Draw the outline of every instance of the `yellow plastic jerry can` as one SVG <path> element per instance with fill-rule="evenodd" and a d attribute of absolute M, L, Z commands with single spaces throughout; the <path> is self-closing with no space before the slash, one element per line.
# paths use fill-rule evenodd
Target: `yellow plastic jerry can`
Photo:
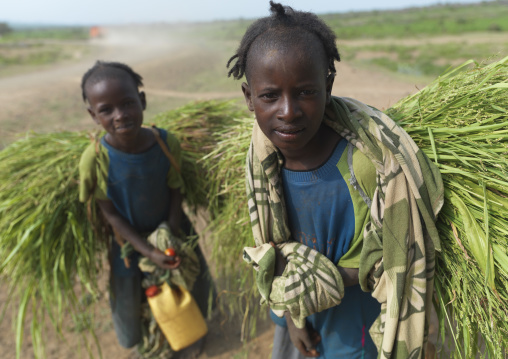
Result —
<path fill-rule="evenodd" d="M 207 334 L 207 326 L 205 321 L 197 304 L 189 291 L 181 287 L 177 287 L 171 288 L 165 281 L 159 288 L 158 294 L 147 298 L 154 317 L 173 350 L 178 351 L 187 347 L 194 343 Z"/>

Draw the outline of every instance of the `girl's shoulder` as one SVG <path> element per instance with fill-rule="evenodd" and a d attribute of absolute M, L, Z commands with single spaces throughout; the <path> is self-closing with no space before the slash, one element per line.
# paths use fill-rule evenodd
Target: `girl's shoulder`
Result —
<path fill-rule="evenodd" d="M 168 129 L 158 129 L 161 131 L 161 135 L 164 134 L 166 141 L 168 144 L 179 143 L 179 141 L 177 137 Z"/>
<path fill-rule="evenodd" d="M 181 151 L 180 142 L 178 139 L 170 130 L 158 128 L 160 133 L 161 138 L 164 140 L 168 147 L 170 152 L 174 154 L 178 154 L 179 155 Z"/>
<path fill-rule="evenodd" d="M 92 194 L 98 199 L 107 199 L 105 186 L 107 173 L 104 173 L 104 169 L 107 168 L 107 163 L 102 163 L 108 160 L 107 152 L 102 144 L 93 140 L 82 153 L 79 164 L 79 175 L 80 179 L 79 184 L 79 200 L 82 202 L 86 202 Z"/>
<path fill-rule="evenodd" d="M 80 159 L 80 165 L 88 166 L 93 165 L 105 155 L 107 155 L 107 150 L 102 143 L 102 139 L 98 138 L 97 139 L 93 139 L 83 152 Z"/>
<path fill-rule="evenodd" d="M 79 173 L 81 177 L 86 176 L 90 176 L 91 178 L 95 178 L 99 175 L 99 172 L 104 172 L 104 169 L 107 169 L 109 165 L 109 155 L 108 150 L 102 143 L 101 139 L 94 139 L 85 149 L 82 154 L 79 163 Z"/>
<path fill-rule="evenodd" d="M 100 146 L 94 139 L 86 148 L 83 152 L 80 159 L 80 168 L 85 167 L 89 167 L 95 164 L 95 163 L 97 156 L 97 147 Z"/>
<path fill-rule="evenodd" d="M 352 161 L 352 169 L 358 183 L 371 199 L 377 186 L 377 180 L 376 182 L 377 174 L 376 169 L 374 165 L 370 159 L 357 148 L 355 146 L 353 150 Z"/>

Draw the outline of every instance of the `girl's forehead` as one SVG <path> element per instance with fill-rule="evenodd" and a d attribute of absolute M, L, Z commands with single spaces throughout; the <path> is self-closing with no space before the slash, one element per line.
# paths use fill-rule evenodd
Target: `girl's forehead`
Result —
<path fill-rule="evenodd" d="M 115 103 L 119 101 L 122 101 L 127 98 L 135 98 L 139 96 L 139 92 L 136 86 L 129 79 L 119 78 L 104 78 L 96 82 L 87 86 L 86 90 L 88 102 L 92 106 L 109 103 Z"/>
<path fill-rule="evenodd" d="M 300 61 L 294 57 L 288 57 L 283 60 L 276 56 L 271 58 L 258 59 L 257 63 L 252 66 L 248 82 L 251 89 L 256 93 L 270 89 L 284 89 L 293 91 L 305 87 L 319 87 L 326 86 L 326 76 L 325 71 L 321 63 L 311 58 L 306 61 Z"/>
<path fill-rule="evenodd" d="M 270 38 L 265 41 L 262 39 L 257 39 L 249 51 L 247 58 L 246 70 L 247 78 L 249 78 L 250 73 L 265 66 L 272 66 L 278 62 L 282 64 L 289 63 L 298 63 L 317 68 L 321 67 L 325 77 L 328 73 L 328 60 L 322 44 L 313 34 L 303 36 L 299 36 L 285 42 L 278 38 Z"/>
<path fill-rule="evenodd" d="M 100 77 L 89 82 L 86 87 L 88 94 L 94 93 L 96 94 L 113 91 L 117 91 L 131 92 L 133 91 L 137 93 L 137 86 L 133 82 L 128 76 L 103 76 L 105 77 Z"/>
<path fill-rule="evenodd" d="M 259 75 L 260 72 L 275 72 L 278 74 L 285 72 L 291 73 L 292 71 L 305 72 L 309 71 L 315 74 L 326 76 L 328 73 L 328 68 L 327 63 L 319 53 L 320 52 L 309 51 L 299 48 L 286 48 L 282 49 L 272 48 L 264 51 L 259 51 L 249 58 L 248 65 L 249 69 L 248 73 L 252 75 Z"/>

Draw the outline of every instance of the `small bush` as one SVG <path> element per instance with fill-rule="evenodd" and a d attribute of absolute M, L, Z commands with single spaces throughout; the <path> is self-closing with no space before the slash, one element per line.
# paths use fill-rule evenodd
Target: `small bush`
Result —
<path fill-rule="evenodd" d="M 493 32 L 499 32 L 503 31 L 502 27 L 498 24 L 494 24 L 496 23 L 489 25 L 488 30 L 488 31 Z"/>
<path fill-rule="evenodd" d="M 11 32 L 12 32 L 12 30 L 7 23 L 2 23 L 4 22 L 0 23 L 0 36 L 7 34 Z"/>

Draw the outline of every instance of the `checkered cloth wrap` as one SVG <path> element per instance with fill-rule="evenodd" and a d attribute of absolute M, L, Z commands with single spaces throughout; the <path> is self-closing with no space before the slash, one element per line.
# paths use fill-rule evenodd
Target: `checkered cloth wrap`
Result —
<path fill-rule="evenodd" d="M 181 263 L 178 269 L 168 270 L 160 268 L 146 257 L 141 257 L 138 265 L 141 271 L 146 273 L 150 273 L 146 281 L 147 287 L 153 284 L 161 285 L 163 281 L 167 281 L 170 286 L 180 286 L 190 291 L 192 290 L 195 282 L 200 272 L 200 263 L 194 248 L 198 243 L 194 240 L 188 239 L 184 240 L 171 233 L 168 223 L 163 221 L 154 232 L 147 236 L 147 242 L 156 248 L 162 251 L 170 247 L 174 248 L 177 254 L 181 259 Z"/>
<path fill-rule="evenodd" d="M 353 99 L 334 97 L 325 112 L 324 123 L 350 142 L 371 160 L 377 171 L 377 188 L 373 196 L 369 223 L 365 229 L 359 271 L 359 277 L 362 290 L 370 292 L 381 304 L 381 313 L 369 331 L 378 348 L 380 358 L 419 358 L 424 356 L 432 298 L 435 260 L 435 250 L 440 250 L 440 242 L 435 220 L 444 200 L 443 184 L 438 169 L 416 145 L 406 132 L 383 113 Z M 299 243 L 292 242 L 285 205 L 281 178 L 282 156 L 255 123 L 247 159 L 246 177 L 249 212 L 256 248 L 244 248 L 244 257 L 257 271 L 257 284 L 263 300 L 280 316 L 286 309 L 298 327 L 303 327 L 307 316 L 339 304 L 344 294 L 342 279 L 335 265 L 323 255 Z M 269 241 L 275 242 L 289 262 L 281 277 L 274 277 L 275 250 L 270 246 Z"/>
<path fill-rule="evenodd" d="M 141 271 L 145 272 L 145 277 L 142 282 L 143 289 L 145 289 L 152 285 L 160 285 L 165 281 L 172 286 L 181 286 L 190 291 L 193 287 L 200 272 L 200 263 L 193 247 L 198 244 L 191 239 L 184 241 L 171 233 L 168 223 L 164 221 L 160 224 L 156 230 L 147 236 L 147 242 L 153 246 L 163 251 L 167 248 L 171 247 L 175 249 L 177 254 L 181 257 L 182 261 L 178 269 L 168 270 L 159 267 L 145 257 L 141 256 L 138 265 Z M 147 359 L 167 359 L 172 357 L 174 353 L 157 323 L 147 302 L 142 306 L 141 320 L 142 340 L 138 344 L 137 348 L 140 358 Z"/>

